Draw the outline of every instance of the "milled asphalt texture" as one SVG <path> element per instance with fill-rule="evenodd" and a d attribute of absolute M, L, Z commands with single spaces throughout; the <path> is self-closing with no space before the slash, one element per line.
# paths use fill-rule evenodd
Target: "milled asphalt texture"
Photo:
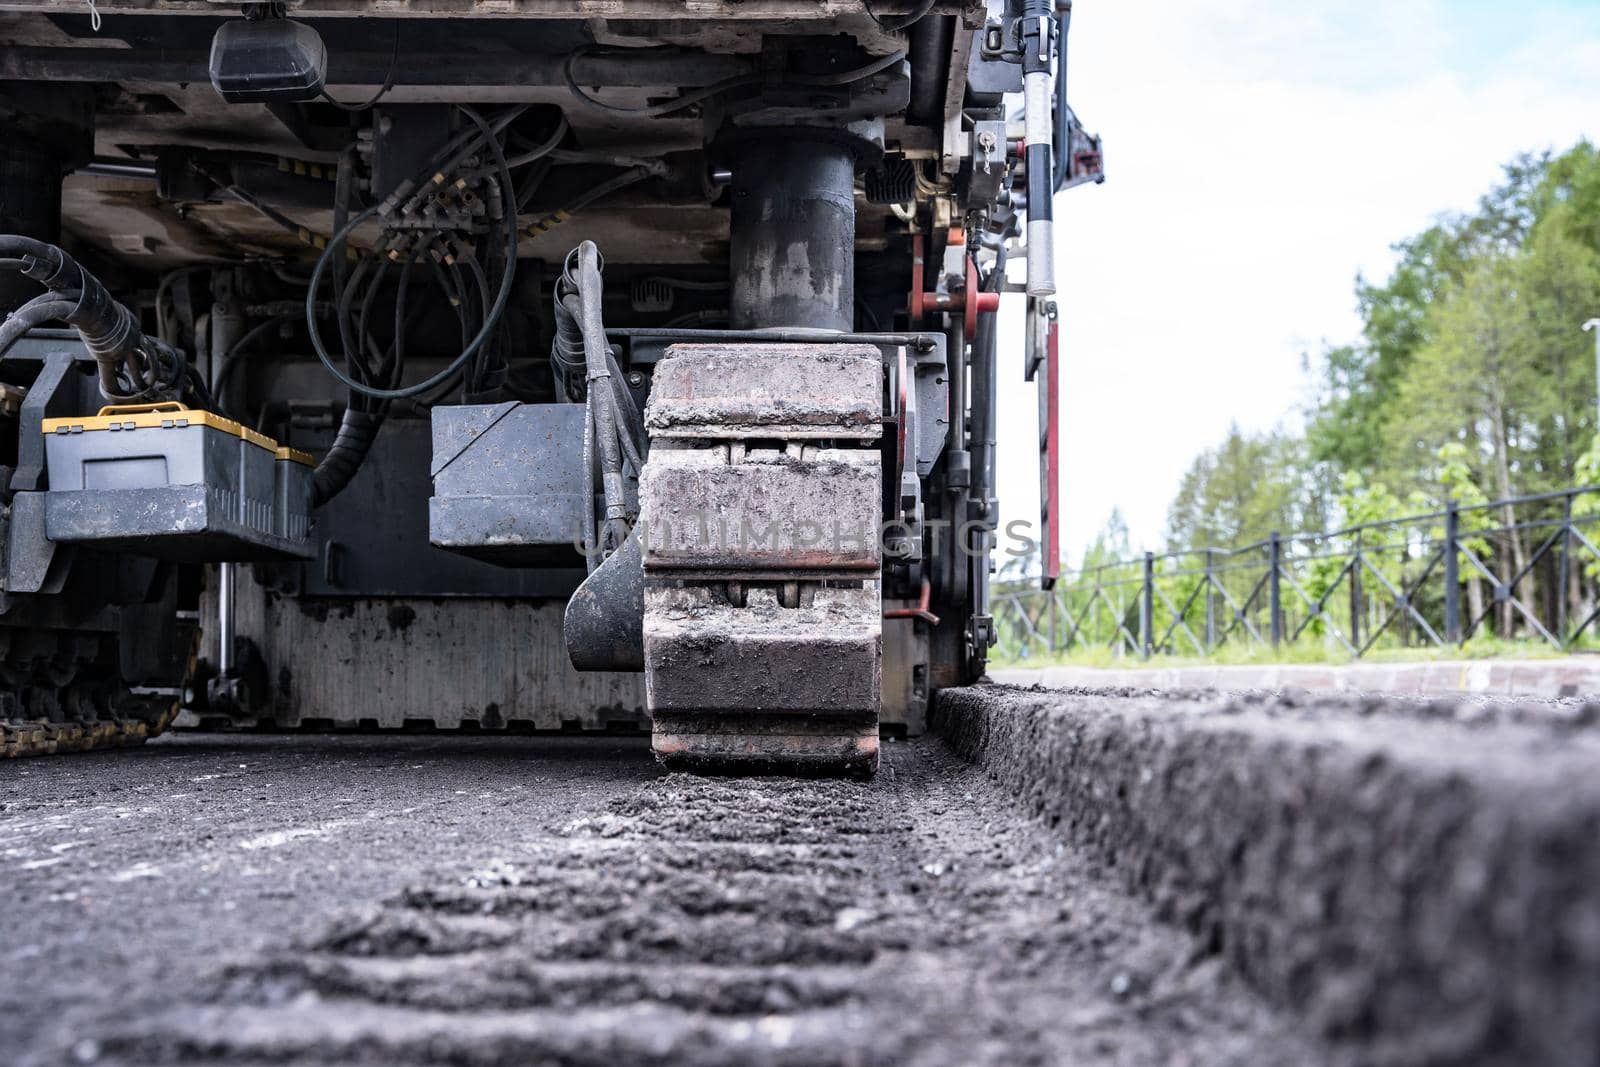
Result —
<path fill-rule="evenodd" d="M 1587 704 L 1455 705 L 1282 694 L 1040 692 L 985 686 L 940 695 L 934 737 L 885 742 L 883 769 L 873 782 L 695 778 L 661 772 L 641 738 L 176 733 L 138 749 L 0 763 L 0 869 L 5 870 L 7 935 L 0 947 L 0 1059 L 13 1063 L 466 1064 L 1139 1064 L 1594 1063 L 1600 988 L 1600 751 Z"/>

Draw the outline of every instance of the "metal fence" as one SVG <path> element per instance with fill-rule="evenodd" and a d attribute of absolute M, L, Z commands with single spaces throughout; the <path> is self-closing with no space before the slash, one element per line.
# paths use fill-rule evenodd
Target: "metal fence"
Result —
<path fill-rule="evenodd" d="M 1158 654 L 1210 657 L 1229 644 L 1278 649 L 1317 644 L 1328 654 L 1358 658 L 1378 648 L 1446 648 L 1484 637 L 1541 642 L 1560 650 L 1600 645 L 1600 486 L 1464 506 L 1449 504 L 1443 510 L 1322 533 L 1270 537 L 1239 549 L 1201 549 L 1141 556 L 1066 572 L 1047 590 L 1035 580 L 996 583 L 993 608 L 1002 656 L 1017 658 L 1106 647 L 1121 655 L 1145 658 Z"/>

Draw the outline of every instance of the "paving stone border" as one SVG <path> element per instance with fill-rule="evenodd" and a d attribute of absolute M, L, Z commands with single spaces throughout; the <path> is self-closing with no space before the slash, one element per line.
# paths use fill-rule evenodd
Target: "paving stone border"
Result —
<path fill-rule="evenodd" d="M 1600 660 L 1600 656 L 1537 660 L 1479 660 L 1414 663 L 1358 663 L 1346 665 L 1277 665 L 1203 666 L 1168 668 L 1104 668 L 1073 666 L 995 669 L 988 672 L 992 681 L 1020 686 L 1041 685 L 1053 688 L 1122 687 L 1243 690 L 1297 688 L 1315 691 L 1347 691 L 1440 694 L 1462 693 L 1513 696 L 1600 698 Z"/>

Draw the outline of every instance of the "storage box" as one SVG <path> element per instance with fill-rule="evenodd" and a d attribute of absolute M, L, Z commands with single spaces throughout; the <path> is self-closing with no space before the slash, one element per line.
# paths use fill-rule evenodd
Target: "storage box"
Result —
<path fill-rule="evenodd" d="M 435 406 L 431 411 L 433 444 L 431 470 L 434 492 L 429 504 L 430 542 L 438 547 L 504 566 L 522 566 L 572 562 L 578 556 L 594 507 L 587 496 L 583 470 L 584 404 L 528 404 L 508 402 L 496 405 Z"/>
<path fill-rule="evenodd" d="M 275 451 L 275 498 L 274 531 L 277 536 L 293 542 L 309 540 L 312 519 L 313 475 L 315 460 L 308 453 L 280 445 Z"/>
<path fill-rule="evenodd" d="M 49 491 L 45 504 L 45 534 L 52 541 L 89 544 L 189 562 L 216 562 L 314 556 L 309 534 L 309 485 L 308 457 L 280 459 L 276 441 L 217 414 L 172 403 L 110 406 L 93 416 L 45 419 L 43 423 Z"/>

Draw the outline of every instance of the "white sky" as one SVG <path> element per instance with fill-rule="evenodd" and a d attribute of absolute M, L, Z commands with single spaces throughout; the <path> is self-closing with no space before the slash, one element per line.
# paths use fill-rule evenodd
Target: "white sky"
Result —
<path fill-rule="evenodd" d="M 1470 209 L 1516 153 L 1600 139 L 1600 2 L 1448 0 L 1209 0 L 1077 0 L 1070 39 L 1070 98 L 1087 128 L 1104 136 L 1108 181 L 1065 192 L 1056 204 L 1059 298 L 1063 322 L 1063 550 L 1073 562 L 1116 506 L 1124 511 L 1135 547 L 1158 548 L 1177 481 L 1198 451 L 1219 441 L 1233 420 L 1249 430 L 1296 424 L 1306 388 L 1300 354 L 1355 339 L 1359 328 L 1351 285 L 1358 271 L 1381 279 L 1393 264 L 1392 243 L 1427 226 L 1440 212 Z M 1004 520 L 1037 514 L 1035 394 L 1021 383 L 1020 297 L 1007 297 L 1001 371 L 1000 491 Z"/>

